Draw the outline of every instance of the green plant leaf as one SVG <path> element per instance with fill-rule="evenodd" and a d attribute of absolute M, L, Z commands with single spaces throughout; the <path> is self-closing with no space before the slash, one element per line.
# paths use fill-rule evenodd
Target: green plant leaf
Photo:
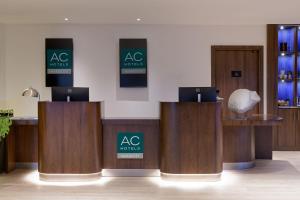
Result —
<path fill-rule="evenodd" d="M 6 117 L 0 117 L 0 140 L 5 138 L 8 134 L 10 129 L 10 127 L 12 124 L 12 120 L 10 118 Z"/>

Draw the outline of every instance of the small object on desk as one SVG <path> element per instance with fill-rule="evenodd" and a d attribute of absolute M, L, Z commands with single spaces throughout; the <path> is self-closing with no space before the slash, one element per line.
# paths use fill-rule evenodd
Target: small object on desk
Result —
<path fill-rule="evenodd" d="M 220 92 L 220 90 L 216 90 L 216 95 L 217 93 L 216 100 L 219 101 L 223 101 L 225 99 L 219 96 Z"/>

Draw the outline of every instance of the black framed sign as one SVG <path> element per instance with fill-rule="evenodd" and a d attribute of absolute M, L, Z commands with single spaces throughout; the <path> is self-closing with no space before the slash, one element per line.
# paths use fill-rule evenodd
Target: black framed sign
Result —
<path fill-rule="evenodd" d="M 45 43 L 46 51 L 45 49 L 46 77 L 46 87 L 64 86 L 73 87 L 73 39 L 69 38 L 46 38 Z"/>
<path fill-rule="evenodd" d="M 119 47 L 120 53 L 119 51 L 120 63 L 120 87 L 147 87 L 147 40 L 145 39 L 120 39 L 119 42 Z"/>

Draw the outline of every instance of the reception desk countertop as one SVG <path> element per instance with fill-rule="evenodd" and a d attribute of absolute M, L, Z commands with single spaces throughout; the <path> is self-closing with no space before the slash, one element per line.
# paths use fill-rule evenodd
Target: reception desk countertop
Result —
<path fill-rule="evenodd" d="M 231 117 L 224 118 L 222 121 L 224 126 L 273 126 L 280 125 L 281 121 L 282 123 L 283 118 L 280 117 L 275 115 L 271 115 L 255 114 L 256 115 L 252 115 L 244 119 L 242 119 Z"/>

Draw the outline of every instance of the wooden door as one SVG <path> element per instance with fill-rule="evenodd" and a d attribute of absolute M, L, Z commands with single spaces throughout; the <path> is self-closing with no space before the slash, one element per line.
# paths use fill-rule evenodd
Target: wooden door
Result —
<path fill-rule="evenodd" d="M 238 89 L 247 89 L 255 91 L 261 96 L 261 102 L 249 113 L 262 113 L 263 111 L 262 105 L 263 105 L 263 46 L 212 46 L 212 86 L 214 86 L 220 91 L 219 96 L 224 98 L 223 116 L 232 116 L 233 114 L 228 108 L 227 104 L 229 97 L 234 90 Z"/>

